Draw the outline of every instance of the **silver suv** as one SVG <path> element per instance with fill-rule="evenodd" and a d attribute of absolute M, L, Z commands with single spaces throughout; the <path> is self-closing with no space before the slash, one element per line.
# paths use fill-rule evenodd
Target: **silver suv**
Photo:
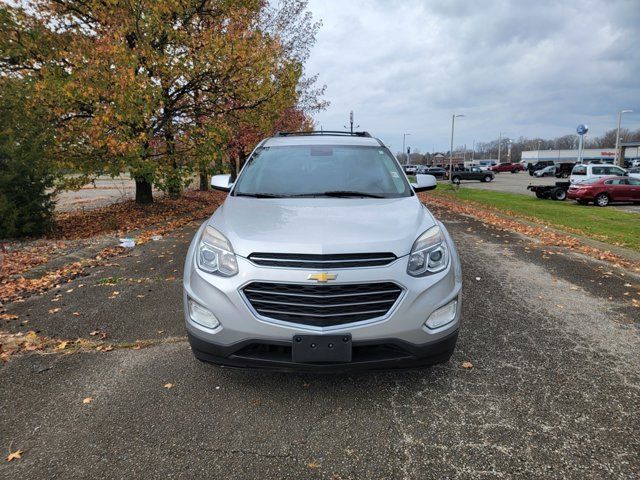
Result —
<path fill-rule="evenodd" d="M 452 355 L 457 339 L 460 314 L 461 269 L 455 246 L 443 224 L 420 202 L 416 192 L 437 188 L 434 176 L 416 174 L 416 183 L 410 184 L 400 165 L 382 142 L 366 133 L 313 132 L 280 134 L 262 141 L 254 150 L 233 184 L 229 175 L 214 175 L 211 186 L 230 193 L 223 204 L 199 229 L 190 246 L 186 259 L 184 279 L 184 305 L 188 335 L 194 355 L 202 361 L 232 366 L 295 370 L 326 371 L 416 366 L 444 362 Z"/>

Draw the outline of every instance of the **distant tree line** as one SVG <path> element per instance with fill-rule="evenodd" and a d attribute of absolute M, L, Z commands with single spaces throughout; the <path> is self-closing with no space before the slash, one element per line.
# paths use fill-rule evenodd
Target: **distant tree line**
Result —
<path fill-rule="evenodd" d="M 565 135 L 551 139 L 521 137 L 517 139 L 501 138 L 500 159 L 504 162 L 509 160 L 509 145 L 511 152 L 511 162 L 519 162 L 523 151 L 539 150 L 578 149 L 578 135 Z M 453 156 L 454 162 L 460 162 L 464 160 L 479 159 L 497 159 L 500 140 L 497 138 L 487 142 L 477 142 L 473 150 L 460 146 L 454 149 Z M 616 143 L 616 129 L 612 129 L 597 137 L 586 136 L 584 148 L 614 148 Z M 440 152 L 422 153 L 416 148 L 411 154 L 408 163 L 417 165 L 422 164 L 432 164 L 437 161 L 435 155 L 444 155 L 445 163 L 449 163 L 450 151 Z M 632 130 L 621 128 L 620 133 L 621 142 L 640 141 L 640 129 Z M 397 156 L 401 163 L 405 163 L 408 155 L 398 152 Z"/>

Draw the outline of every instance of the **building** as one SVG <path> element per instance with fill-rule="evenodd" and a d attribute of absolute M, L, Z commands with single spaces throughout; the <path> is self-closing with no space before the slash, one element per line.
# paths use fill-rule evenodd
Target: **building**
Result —
<path fill-rule="evenodd" d="M 522 151 L 521 162 L 526 164 L 530 163 L 534 164 L 541 160 L 551 160 L 556 163 L 571 162 L 578 162 L 578 150 L 548 150 Z M 616 152 L 615 148 L 601 148 L 597 149 L 584 149 L 582 153 L 582 160 L 586 163 L 594 162 L 611 163 L 615 162 Z M 636 159 L 640 159 L 640 147 L 627 147 L 625 150 L 625 160 L 630 161 Z"/>

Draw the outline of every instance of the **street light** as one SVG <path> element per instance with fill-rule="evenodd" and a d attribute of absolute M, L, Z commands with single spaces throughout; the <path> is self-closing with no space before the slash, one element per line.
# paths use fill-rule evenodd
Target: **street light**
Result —
<path fill-rule="evenodd" d="M 410 133 L 403 133 L 403 146 L 402 151 L 404 156 L 406 154 L 405 145 L 406 136 L 410 136 L 412 134 Z M 408 155 L 406 158 L 405 165 L 409 164 L 408 163 Z"/>
<path fill-rule="evenodd" d="M 618 118 L 617 130 L 616 139 L 616 162 L 619 166 L 623 166 L 625 160 L 621 158 L 620 151 L 620 132 L 622 115 L 625 113 L 632 113 L 633 111 L 629 109 L 619 111 Z"/>
<path fill-rule="evenodd" d="M 464 115 L 460 114 L 457 115 L 453 113 L 452 118 L 451 140 L 450 147 L 450 153 L 449 178 L 451 182 L 452 180 L 452 166 L 453 150 L 454 138 L 455 118 L 458 117 L 464 117 Z"/>

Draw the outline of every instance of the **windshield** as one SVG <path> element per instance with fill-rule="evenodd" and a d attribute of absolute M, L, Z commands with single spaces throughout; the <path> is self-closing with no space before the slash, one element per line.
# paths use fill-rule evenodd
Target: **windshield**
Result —
<path fill-rule="evenodd" d="M 296 146 L 265 147 L 258 150 L 252 155 L 240 176 L 233 191 L 233 195 L 244 196 L 286 197 L 291 196 L 362 196 L 388 198 L 411 196 L 412 190 L 399 166 L 386 148 L 376 147 L 338 145 Z"/>

